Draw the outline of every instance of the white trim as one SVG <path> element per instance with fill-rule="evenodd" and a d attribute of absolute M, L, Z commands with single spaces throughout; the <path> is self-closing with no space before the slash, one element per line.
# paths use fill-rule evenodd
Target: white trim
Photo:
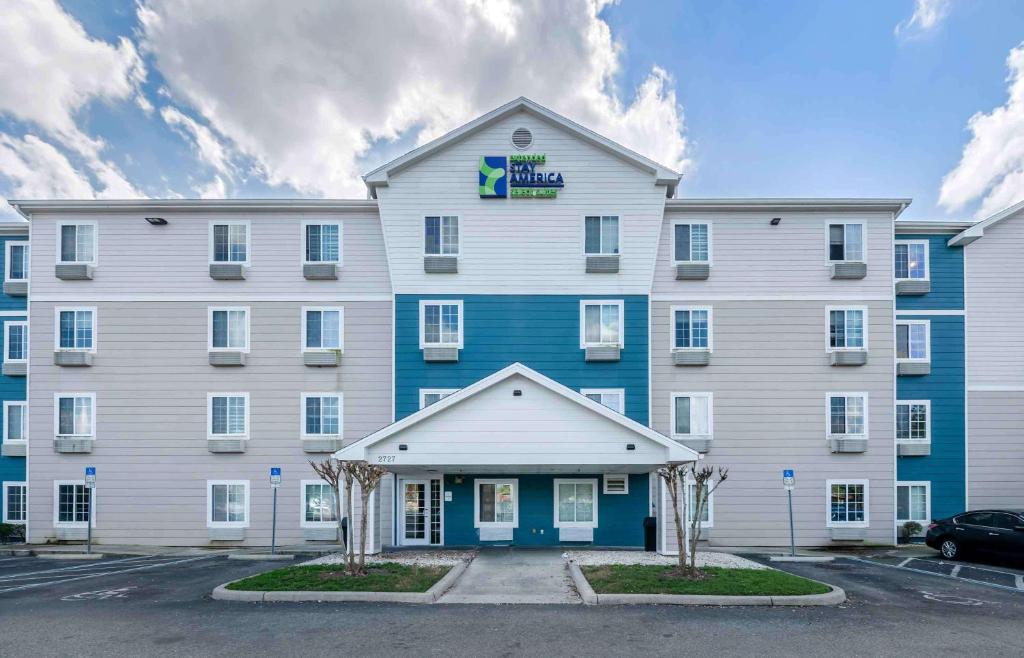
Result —
<path fill-rule="evenodd" d="M 475 528 L 518 528 L 519 520 L 519 490 L 517 478 L 473 478 L 474 506 L 474 514 L 473 519 Z M 480 510 L 479 484 L 490 484 L 499 485 L 510 484 L 511 486 L 513 501 L 513 522 L 485 522 L 479 520 Z"/>
<path fill-rule="evenodd" d="M 398 538 L 400 542 L 395 545 L 410 546 L 430 546 L 432 500 L 431 502 L 431 478 L 425 475 L 417 476 L 410 475 L 397 479 L 399 484 L 398 491 L 398 507 L 400 511 L 396 515 L 398 519 Z M 424 501 L 424 520 L 423 537 L 419 539 L 406 538 L 406 525 L 404 509 L 405 495 L 405 489 L 406 485 L 423 485 Z M 442 495 L 442 508 L 443 506 L 443 493 Z"/>
<path fill-rule="evenodd" d="M 580 389 L 580 393 L 585 396 L 594 395 L 607 395 L 618 395 L 621 409 L 615 409 L 609 405 L 604 404 L 603 400 L 598 402 L 620 413 L 625 414 L 625 388 L 588 388 L 584 389 Z"/>
<path fill-rule="evenodd" d="M 2 495 L 2 515 L 0 519 L 3 523 L 9 523 L 19 525 L 27 525 L 27 520 L 29 507 L 28 498 L 29 493 L 28 488 L 28 483 L 25 481 L 4 481 L 0 495 Z M 24 488 L 25 512 L 25 519 L 19 520 L 10 520 L 8 506 L 8 489 L 18 487 Z"/>
<path fill-rule="evenodd" d="M 251 512 L 250 480 L 206 480 L 206 528 L 250 528 Z M 236 521 L 212 521 L 212 515 L 213 487 L 222 485 L 226 486 L 235 485 L 243 485 L 245 500 L 245 520 L 240 522 Z"/>
<path fill-rule="evenodd" d="M 950 239 L 947 244 L 951 247 L 958 246 L 966 246 L 977 240 L 984 236 L 986 228 L 1002 221 L 1015 215 L 1024 208 L 1024 201 L 1021 201 L 998 212 L 976 223 Z"/>
<path fill-rule="evenodd" d="M 0 318 L 15 318 L 19 317 L 23 318 L 27 317 L 27 311 L 23 310 L 15 310 L 13 311 L 0 311 Z"/>
<path fill-rule="evenodd" d="M 56 306 L 54 309 L 54 351 L 67 352 L 82 352 L 95 354 L 97 352 L 98 330 L 98 316 L 97 307 L 93 306 Z M 92 344 L 90 348 L 61 347 L 60 342 L 60 316 L 62 312 L 76 312 L 76 334 L 77 332 L 77 312 L 85 312 L 83 311 L 91 312 L 92 316 Z"/>
<path fill-rule="evenodd" d="M 706 507 L 708 517 L 708 521 L 700 521 L 700 526 L 701 530 L 708 529 L 714 528 L 714 493 L 712 492 L 707 496 Z M 696 483 L 691 477 L 685 480 L 685 495 L 688 497 L 687 502 L 687 513 L 691 515 L 695 512 L 694 504 L 693 500 L 689 498 L 690 494 L 690 488 L 695 487 Z M 689 526 L 692 520 L 688 518 L 684 521 L 687 525 L 687 533 L 689 533 Z M 710 482 L 705 486 L 710 489 L 713 483 Z"/>
<path fill-rule="evenodd" d="M 84 528 L 90 524 L 93 529 L 97 527 L 96 519 L 98 515 L 98 502 L 97 493 L 98 487 L 91 488 L 90 514 L 89 523 L 79 521 L 65 522 L 59 521 L 59 511 L 60 503 L 59 490 L 60 486 L 80 486 L 85 487 L 85 482 L 83 478 L 82 480 L 53 480 L 53 505 L 52 509 L 53 513 L 52 519 L 54 528 Z M 86 491 L 90 491 L 87 487 Z"/>
<path fill-rule="evenodd" d="M 586 324 L 585 315 L 587 306 L 599 306 L 614 305 L 618 307 L 619 319 L 618 341 L 617 345 L 620 349 L 624 349 L 625 345 L 625 329 L 624 300 L 620 299 L 581 299 L 580 304 L 579 318 L 580 326 L 580 348 L 585 349 L 588 347 L 606 346 L 610 344 L 604 342 L 590 343 L 586 342 Z"/>
<path fill-rule="evenodd" d="M 344 434 L 344 394 L 340 391 L 333 391 L 329 392 L 308 392 L 300 393 L 300 411 L 299 415 L 300 423 L 300 437 L 303 439 L 340 439 Z M 338 400 L 338 432 L 334 434 L 318 433 L 320 434 L 309 434 L 306 430 L 306 402 L 308 398 L 324 398 L 326 397 L 336 397 Z"/>
<path fill-rule="evenodd" d="M 3 400 L 2 437 L 2 442 L 20 445 L 27 443 L 28 435 L 28 403 L 24 400 Z M 23 439 L 18 440 L 9 438 L 9 422 L 10 414 L 9 409 L 14 406 L 19 406 L 23 408 L 22 415 L 22 429 Z"/>
<path fill-rule="evenodd" d="M 650 298 L 654 301 L 685 302 L 755 301 L 793 301 L 826 302 L 834 303 L 841 302 L 862 303 L 870 301 L 882 301 L 892 303 L 893 295 L 886 296 L 871 293 L 861 294 L 742 294 L 687 292 L 684 297 L 678 292 L 651 293 Z"/>
<path fill-rule="evenodd" d="M 605 214 L 586 214 L 582 215 L 582 251 L 584 256 L 621 256 L 623 253 L 622 240 L 622 215 L 618 213 L 612 214 Z M 600 252 L 592 253 L 587 251 L 586 240 L 586 221 L 588 217 L 595 217 L 599 219 L 599 225 L 600 231 L 599 242 L 603 242 L 603 218 L 615 218 L 617 235 L 616 242 L 619 250 L 615 253 L 608 253 Z"/>
<path fill-rule="evenodd" d="M 245 392 L 212 392 L 207 394 L 207 422 L 206 426 L 208 439 L 239 439 L 246 440 L 250 438 L 251 431 L 250 424 L 251 410 L 249 393 Z M 219 397 L 243 397 L 245 402 L 244 427 L 244 432 L 238 433 L 214 434 L 212 424 L 212 403 L 213 399 Z"/>
<path fill-rule="evenodd" d="M 305 517 L 306 509 L 305 505 L 306 501 L 305 492 L 306 487 L 310 485 L 323 485 L 332 491 L 332 496 L 335 493 L 330 484 L 323 480 L 317 479 L 304 479 L 299 482 L 299 506 L 300 510 L 299 521 L 300 528 L 334 528 L 338 527 L 338 521 L 306 521 Z M 340 492 L 344 497 L 344 482 L 339 482 Z M 337 506 L 333 512 L 338 513 Z"/>
<path fill-rule="evenodd" d="M 670 436 L 677 441 L 700 439 L 714 440 L 714 427 L 713 392 L 670 392 Z M 706 398 L 707 402 L 708 418 L 707 417 L 708 434 L 680 434 L 676 432 L 676 399 L 681 397 L 691 398 Z M 691 402 L 691 417 L 692 419 L 693 407 Z"/>
<path fill-rule="evenodd" d="M 215 219 L 208 222 L 208 254 L 209 264 L 237 264 L 249 267 L 252 259 L 252 228 L 250 220 L 223 219 Z M 242 261 L 235 261 L 231 260 L 221 261 L 215 260 L 214 227 L 220 225 L 233 226 L 240 225 L 245 226 L 246 259 Z"/>
<path fill-rule="evenodd" d="M 866 222 L 862 220 L 852 220 L 824 219 L 825 229 L 825 265 L 830 266 L 836 263 L 868 263 L 868 227 Z M 847 227 L 853 225 L 860 225 L 862 234 L 861 238 L 862 242 L 862 257 L 858 259 L 846 258 L 847 246 Z M 844 228 L 844 259 L 840 260 L 832 260 L 830 251 L 830 227 L 833 225 L 842 225 Z"/>
<path fill-rule="evenodd" d="M 423 214 L 422 219 L 421 228 L 424 229 L 420 233 L 422 257 L 428 257 L 436 256 L 461 258 L 461 247 L 463 235 L 463 229 L 460 216 L 456 213 L 437 213 L 435 214 Z M 439 236 L 439 247 L 443 253 L 444 218 L 454 218 L 457 228 L 458 233 L 457 248 L 455 253 L 445 254 L 447 253 L 429 254 L 426 250 L 426 220 L 431 217 L 435 217 L 439 218 L 439 229 L 441 232 Z"/>
<path fill-rule="evenodd" d="M 869 397 L 867 392 L 827 392 L 825 395 L 825 403 L 826 439 L 833 438 L 842 438 L 869 439 Z M 831 397 L 842 397 L 847 399 L 853 397 L 859 397 L 863 399 L 863 420 L 864 432 L 859 434 L 833 434 L 831 430 Z"/>
<path fill-rule="evenodd" d="M 930 363 L 931 359 L 930 342 L 930 320 L 911 320 L 896 318 L 895 323 L 897 330 L 900 325 L 908 325 L 908 355 L 911 351 L 911 338 L 909 326 L 918 325 L 923 325 L 925 328 L 925 356 L 921 358 L 906 357 L 902 358 L 897 356 L 896 363 Z M 894 352 L 898 353 L 898 331 L 894 345 Z"/>
<path fill-rule="evenodd" d="M 825 335 L 826 353 L 830 353 L 836 351 L 867 351 L 869 348 L 869 314 L 868 307 L 864 306 L 850 305 L 829 305 L 825 307 Z M 834 311 L 844 311 L 842 312 L 859 311 L 862 313 L 862 325 L 863 345 L 859 347 L 831 347 L 831 313 Z M 848 330 L 844 330 L 844 335 L 849 335 Z M 848 324 L 844 325 L 848 328 Z"/>
<path fill-rule="evenodd" d="M 897 309 L 896 312 L 898 321 L 899 316 L 963 316 L 967 313 L 963 310 L 913 310 Z"/>
<path fill-rule="evenodd" d="M 1024 392 L 1024 385 L 980 385 L 971 385 L 967 387 L 968 392 Z"/>
<path fill-rule="evenodd" d="M 602 475 L 602 495 L 629 495 L 629 474 L 609 474 L 607 473 Z M 620 491 L 610 491 L 608 488 L 608 481 L 621 479 L 623 483 L 623 489 Z"/>
<path fill-rule="evenodd" d="M 895 281 L 930 281 L 930 241 L 917 239 L 913 240 L 904 240 L 898 239 L 894 241 L 894 251 L 893 256 L 894 260 L 893 267 Z M 916 245 L 920 245 L 924 247 L 924 278 L 919 278 L 910 277 L 900 278 L 895 276 L 895 246 L 905 245 L 909 246 Z M 909 248 L 908 251 L 908 275 L 910 270 L 909 263 Z"/>
<path fill-rule="evenodd" d="M 98 222 L 95 220 L 66 220 L 57 222 L 56 229 L 56 238 L 55 259 L 57 264 L 81 264 L 98 266 Z M 81 260 L 67 261 L 62 260 L 62 228 L 65 226 L 86 226 L 84 225 L 93 226 L 93 259 L 85 261 Z M 77 229 L 76 231 L 76 253 L 77 251 Z"/>
<path fill-rule="evenodd" d="M 896 402 L 896 407 L 903 405 L 924 405 L 926 412 L 926 434 L 925 438 L 912 438 L 902 439 L 898 437 L 898 417 L 896 413 L 898 410 L 894 408 L 894 415 L 896 422 L 894 425 L 894 432 L 896 442 L 901 444 L 905 443 L 910 444 L 926 444 L 931 442 L 932 435 L 931 434 L 932 421 L 931 412 L 931 400 L 912 400 L 898 399 Z"/>
<path fill-rule="evenodd" d="M 53 409 L 53 432 L 55 438 L 90 439 L 94 440 L 96 436 L 97 417 L 96 396 L 95 392 L 54 392 L 53 397 L 54 402 Z M 65 398 L 86 398 L 90 400 L 91 410 L 91 426 L 88 434 L 61 434 L 59 431 L 60 414 L 59 401 Z"/>
<path fill-rule="evenodd" d="M 587 528 L 596 529 L 598 526 L 598 501 L 599 497 L 598 482 L 597 478 L 553 478 L 553 505 L 554 509 L 553 518 L 553 527 L 558 528 Z M 561 521 L 559 515 L 559 486 L 562 484 L 571 484 L 575 485 L 588 484 L 592 486 L 592 520 L 588 522 L 586 521 Z"/>
<path fill-rule="evenodd" d="M 391 302 L 393 295 L 389 293 L 353 293 L 339 292 L 335 294 L 306 292 L 286 294 L 240 293 L 227 295 L 221 294 L 181 294 L 177 293 L 159 294 L 105 293 L 83 290 L 79 294 L 59 293 L 32 295 L 32 301 L 40 301 L 62 303 L 99 302 L 201 302 L 223 304 L 233 304 L 251 302 L 294 302 L 299 299 L 305 302 L 349 302 L 362 301 Z M 0 315 L 25 315 L 25 311 L 3 311 Z M 296 283 L 296 287 L 303 285 L 308 282 Z"/>
<path fill-rule="evenodd" d="M 825 485 L 825 506 L 826 528 L 841 528 L 845 527 L 862 528 L 866 528 L 870 527 L 870 519 L 869 515 L 870 509 L 869 479 L 843 478 L 838 478 L 836 479 L 827 479 Z M 831 519 L 831 488 L 833 484 L 852 485 L 863 485 L 864 495 L 864 520 L 851 522 L 847 521 L 839 521 L 833 522 Z"/>
<path fill-rule="evenodd" d="M 336 264 L 339 268 L 343 266 L 344 257 L 343 253 L 344 249 L 343 224 L 342 220 L 303 220 L 300 225 L 300 261 L 302 265 L 311 264 Z M 306 251 L 307 247 L 306 238 L 306 228 L 311 225 L 322 226 L 333 225 L 338 227 L 338 260 L 330 260 L 310 261 L 306 259 Z"/>
<path fill-rule="evenodd" d="M 28 281 L 30 271 L 29 267 L 30 263 L 30 243 L 26 240 L 12 240 L 8 239 L 5 243 L 4 266 L 4 281 Z M 25 248 L 24 267 L 25 277 L 19 279 L 11 276 L 11 265 L 12 261 L 11 254 L 12 248 L 16 246 L 20 246 Z"/>
<path fill-rule="evenodd" d="M 325 352 L 332 352 L 337 349 L 344 353 L 345 342 L 344 335 L 345 319 L 344 306 L 302 306 L 300 312 L 300 352 L 305 353 L 310 352 L 314 353 Z M 338 348 L 310 347 L 306 347 L 307 319 L 307 312 L 325 312 L 327 311 L 337 311 L 339 314 L 339 323 Z M 323 341 L 323 334 L 322 329 L 323 325 L 321 319 L 321 344 Z"/>
<path fill-rule="evenodd" d="M 713 267 L 713 226 L 711 220 L 698 220 L 690 218 L 675 218 L 671 220 L 671 251 L 670 255 L 673 266 L 681 264 L 706 264 Z M 708 229 L 708 257 L 706 261 L 702 261 L 692 260 L 692 228 L 691 231 L 691 249 L 690 251 L 691 259 L 684 261 L 676 260 L 676 232 L 675 227 L 678 225 L 706 225 Z"/>
<path fill-rule="evenodd" d="M 208 332 L 208 351 L 214 352 L 221 351 L 225 351 L 249 353 L 251 342 L 251 307 L 247 306 L 207 306 Z M 243 347 L 214 347 L 213 342 L 213 315 L 215 311 L 225 311 L 229 312 L 234 311 L 242 311 L 245 315 L 245 343 Z M 230 336 L 230 328 L 227 328 L 228 334 Z"/>
<path fill-rule="evenodd" d="M 4 322 L 3 357 L 3 363 L 27 363 L 29 350 L 28 321 L 8 321 Z M 25 327 L 25 358 L 19 359 L 13 359 L 9 358 L 9 351 L 10 333 L 11 327 L 16 327 L 18 326 Z"/>
<path fill-rule="evenodd" d="M 461 389 L 455 388 L 421 388 L 419 391 L 419 409 L 424 409 L 427 405 L 425 399 L 427 395 L 434 394 L 440 395 L 442 399 L 456 392 Z"/>
<path fill-rule="evenodd" d="M 703 351 L 713 352 L 713 306 L 700 306 L 674 305 L 670 307 L 669 320 L 669 330 L 670 352 Z M 678 311 L 691 311 L 691 343 L 692 341 L 692 311 L 707 311 L 708 325 L 707 347 L 677 347 L 675 344 L 675 316 Z"/>
<path fill-rule="evenodd" d="M 460 349 L 464 348 L 464 327 L 465 321 L 463 300 L 459 299 L 424 299 L 419 301 L 419 348 L 423 349 L 427 347 L 456 347 Z M 458 309 L 458 339 L 456 343 L 425 343 L 425 317 L 424 310 L 426 306 L 434 306 L 455 305 Z"/>
<path fill-rule="evenodd" d="M 896 483 L 896 499 L 894 499 L 894 516 L 895 522 L 898 528 L 902 526 L 905 522 L 913 521 L 921 524 L 923 529 L 927 529 L 928 523 L 932 520 L 931 509 L 931 481 L 898 481 Z M 902 519 L 898 518 L 898 488 L 905 487 L 921 486 L 925 487 L 926 497 L 926 506 L 925 519 L 921 520 L 915 519 Z M 908 513 L 910 510 L 911 502 L 908 498 Z"/>

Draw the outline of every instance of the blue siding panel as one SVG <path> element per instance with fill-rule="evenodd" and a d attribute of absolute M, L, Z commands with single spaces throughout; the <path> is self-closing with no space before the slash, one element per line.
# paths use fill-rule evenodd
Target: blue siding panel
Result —
<path fill-rule="evenodd" d="M 929 235 L 897 234 L 896 240 L 927 240 L 929 244 L 929 265 L 931 289 L 928 294 L 918 296 L 896 295 L 896 310 L 962 310 L 964 306 L 964 281 L 963 248 L 947 246 L 947 241 L 954 235 Z"/>
<path fill-rule="evenodd" d="M 0 491 L 2 491 L 2 483 L 6 481 L 26 481 L 26 460 L 22 457 L 0 457 Z M 9 377 L 0 375 L 0 402 L 11 400 L 26 400 L 26 377 Z M 0 294 L 0 311 L 25 311 L 27 307 L 25 297 L 11 297 Z M 6 244 L 7 240 L 20 241 L 27 241 L 28 236 L 20 237 L 10 237 L 0 238 L 0 279 L 4 278 L 6 273 Z M 3 332 L 3 324 L 8 321 L 26 320 L 27 316 L 10 316 L 0 318 L 0 332 Z M 0 404 L 0 422 L 7 423 L 2 413 L 2 404 Z"/>

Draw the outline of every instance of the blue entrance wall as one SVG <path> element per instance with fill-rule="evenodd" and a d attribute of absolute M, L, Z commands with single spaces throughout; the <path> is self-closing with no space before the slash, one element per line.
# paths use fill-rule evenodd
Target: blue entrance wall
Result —
<path fill-rule="evenodd" d="M 0 375 L 0 423 L 6 423 L 6 419 L 2 413 L 2 402 L 7 400 L 14 401 L 22 401 L 26 399 L 26 377 L 15 377 Z M 3 482 L 17 481 L 22 482 L 26 481 L 26 459 L 22 457 L 0 457 L 0 495 Z M 16 313 L 26 311 L 26 297 L 16 297 L 0 294 L 0 311 L 16 314 L 0 316 L 0 337 L 3 336 L 3 325 L 8 321 L 22 321 L 28 318 L 24 315 Z M 12 237 L 0 238 L 0 280 L 6 276 L 6 244 L 7 240 L 18 241 L 28 241 L 26 226 L 26 235 L 22 237 Z"/>
<path fill-rule="evenodd" d="M 559 477 L 576 478 L 593 478 L 597 479 L 598 513 L 598 526 L 594 531 L 594 546 L 643 547 L 642 520 L 650 514 L 649 495 L 649 476 L 645 474 L 629 475 L 629 493 L 609 495 L 601 493 L 603 484 L 601 475 L 572 475 L 560 476 L 544 475 L 510 475 L 506 477 L 518 479 L 519 515 L 518 527 L 513 530 L 513 544 L 523 546 L 559 545 L 558 531 L 554 526 L 554 479 Z M 505 477 L 492 475 L 445 475 L 444 490 L 452 493 L 452 501 L 444 503 L 444 541 L 446 546 L 467 546 L 480 544 L 478 529 L 474 527 L 474 497 L 473 482 L 476 477 L 486 478 Z M 460 484 L 455 483 L 456 476 L 463 478 Z M 509 542 L 494 542 L 501 545 Z"/>
<path fill-rule="evenodd" d="M 395 337 L 395 415 L 398 420 L 419 409 L 419 388 L 462 388 L 518 361 L 576 391 L 582 388 L 625 388 L 626 415 L 643 424 L 648 424 L 648 297 L 641 295 L 604 295 L 590 296 L 560 295 L 396 295 Z M 420 299 L 458 299 L 463 301 L 464 346 L 456 363 L 426 363 L 419 347 L 419 303 Z M 619 362 L 587 363 L 580 345 L 580 299 L 624 299 L 624 348 Z"/>

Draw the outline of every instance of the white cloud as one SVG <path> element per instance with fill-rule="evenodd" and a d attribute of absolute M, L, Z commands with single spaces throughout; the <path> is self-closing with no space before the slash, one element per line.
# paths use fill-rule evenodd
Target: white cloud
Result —
<path fill-rule="evenodd" d="M 363 160 L 374 145 L 412 134 L 420 144 L 520 95 L 527 96 L 670 167 L 686 167 L 688 147 L 672 80 L 666 72 L 655 67 L 625 99 L 616 89 L 623 46 L 615 41 L 608 26 L 598 15 L 608 0 L 531 0 L 517 4 L 471 0 L 431 1 L 413 0 L 373 3 L 312 0 L 291 6 L 272 0 L 250 0 L 226 4 L 201 0 L 144 0 L 139 9 L 143 48 L 151 53 L 175 101 L 190 106 L 226 143 L 254 160 L 269 184 L 289 184 L 301 192 L 331 196 L 363 196 L 360 174 L 380 163 Z M 198 149 L 206 162 L 230 158 Z"/>
<path fill-rule="evenodd" d="M 199 160 L 214 169 L 216 175 L 208 182 L 192 187 L 201 198 L 224 198 L 228 191 L 228 182 L 233 180 L 233 168 L 231 164 L 229 151 L 214 132 L 174 107 L 166 106 L 161 109 L 160 114 L 164 121 L 184 139 L 189 143 Z"/>
<path fill-rule="evenodd" d="M 894 33 L 898 38 L 907 39 L 917 38 L 929 33 L 938 28 L 949 14 L 950 8 L 950 0 L 915 0 L 915 9 L 912 15 L 895 26 Z"/>
<path fill-rule="evenodd" d="M 972 137 L 965 147 L 959 164 L 943 178 L 938 202 L 949 211 L 960 210 L 970 203 L 982 199 L 977 215 L 984 217 L 1024 199 L 1024 42 L 1010 51 L 1007 61 L 1008 69 L 1008 101 L 988 113 L 978 112 L 969 119 L 968 124 Z"/>
<path fill-rule="evenodd" d="M 19 138 L 0 133 L 0 171 L 13 182 L 12 198 L 93 198 L 94 194 L 90 181 L 76 170 L 69 160 L 52 145 L 33 135 Z"/>

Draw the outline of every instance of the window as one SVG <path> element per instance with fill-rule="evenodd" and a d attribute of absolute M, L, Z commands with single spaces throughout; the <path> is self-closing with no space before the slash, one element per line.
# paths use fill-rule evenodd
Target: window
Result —
<path fill-rule="evenodd" d="M 896 439 L 902 441 L 921 441 L 926 442 L 930 440 L 930 401 L 924 400 L 920 401 L 896 401 Z"/>
<path fill-rule="evenodd" d="M 516 479 L 476 479 L 474 483 L 475 497 L 475 527 L 500 527 L 511 528 L 518 527 L 518 506 L 517 493 L 518 485 Z"/>
<path fill-rule="evenodd" d="M 5 273 L 6 281 L 27 281 L 28 275 L 29 243 L 21 241 L 9 241 L 5 242 Z"/>
<path fill-rule="evenodd" d="M 671 411 L 672 433 L 673 437 L 682 439 L 705 438 L 711 438 L 713 434 L 712 412 L 713 400 L 713 393 L 672 393 L 672 407 Z"/>
<path fill-rule="evenodd" d="M 250 249 L 250 226 L 248 221 L 218 221 L 210 224 L 210 263 L 235 263 L 248 264 Z"/>
<path fill-rule="evenodd" d="M 628 494 L 629 490 L 629 480 L 628 475 L 622 474 L 605 474 L 603 477 L 603 494 L 610 495 L 617 495 Z"/>
<path fill-rule="evenodd" d="M 671 307 L 671 327 L 672 350 L 711 350 L 711 309 L 706 307 Z"/>
<path fill-rule="evenodd" d="M 581 389 L 581 394 L 592 400 L 609 408 L 621 414 L 624 413 L 624 389 Z"/>
<path fill-rule="evenodd" d="M 459 252 L 459 218 L 455 216 L 426 216 L 425 221 L 425 229 L 424 254 L 430 256 L 457 256 Z"/>
<path fill-rule="evenodd" d="M 248 307 L 209 308 L 209 350 L 238 351 L 249 352 L 249 311 Z"/>
<path fill-rule="evenodd" d="M 340 307 L 302 307 L 302 321 L 303 351 L 318 351 L 339 350 L 343 349 L 343 331 L 344 309 Z"/>
<path fill-rule="evenodd" d="M 55 435 L 59 438 L 94 438 L 94 416 L 95 396 L 91 393 L 64 394 L 59 393 L 54 395 L 55 401 Z"/>
<path fill-rule="evenodd" d="M 8 523 L 23 524 L 27 522 L 27 500 L 28 492 L 27 483 L 9 481 L 3 483 L 2 520 L 3 523 Z"/>
<path fill-rule="evenodd" d="M 55 312 L 56 320 L 56 349 L 62 351 L 84 351 L 95 352 L 95 347 L 94 339 L 96 310 L 92 308 L 76 309 L 56 308 Z"/>
<path fill-rule="evenodd" d="M 458 391 L 460 389 L 420 389 L 420 409 L 427 407 Z"/>
<path fill-rule="evenodd" d="M 54 525 L 63 526 L 84 526 L 90 522 L 90 498 L 95 490 L 86 487 L 84 481 L 54 481 Z M 91 518 L 92 527 L 96 526 L 95 518 Z"/>
<path fill-rule="evenodd" d="M 828 351 L 854 349 L 858 350 L 867 349 L 867 337 L 865 329 L 867 318 L 867 310 L 863 308 L 828 308 L 828 326 L 829 346 Z"/>
<path fill-rule="evenodd" d="M 208 481 L 208 510 L 207 527 L 247 527 L 249 515 L 249 481 Z"/>
<path fill-rule="evenodd" d="M 308 481 L 301 481 L 302 493 L 302 515 L 300 525 L 304 527 L 333 526 L 337 524 L 337 505 L 334 488 L 322 481 Z"/>
<path fill-rule="evenodd" d="M 702 528 L 709 528 L 713 526 L 712 520 L 713 518 L 712 508 L 713 504 L 713 498 L 707 495 L 707 484 L 703 486 L 706 502 L 701 513 L 700 524 Z M 688 482 L 687 485 L 688 507 L 687 505 L 688 522 L 692 522 L 694 516 L 696 512 L 696 486 L 695 482 Z"/>
<path fill-rule="evenodd" d="M 856 262 L 864 262 L 864 225 L 859 223 L 829 223 L 828 228 L 828 257 L 831 262 L 851 261 Z"/>
<path fill-rule="evenodd" d="M 702 223 L 691 224 L 687 223 L 675 223 L 673 227 L 673 253 L 674 263 L 710 263 L 710 224 Z"/>
<path fill-rule="evenodd" d="M 303 222 L 304 254 L 304 263 L 331 263 L 340 264 L 342 259 L 341 246 L 341 237 L 342 229 L 340 223 Z"/>
<path fill-rule="evenodd" d="M 994 527 L 993 513 L 988 512 L 974 512 L 958 516 L 955 520 L 957 524 L 962 524 L 989 527 Z"/>
<path fill-rule="evenodd" d="M 342 393 L 311 393 L 301 395 L 303 410 L 303 420 L 302 435 L 309 438 L 336 437 L 342 435 Z"/>
<path fill-rule="evenodd" d="M 555 519 L 554 528 L 570 528 L 574 527 L 589 528 L 596 528 L 598 524 L 597 496 L 597 479 L 570 479 L 554 478 L 555 498 Z"/>
<path fill-rule="evenodd" d="M 27 438 L 27 402 L 23 401 L 5 401 L 3 404 L 4 419 L 3 434 L 3 442 L 8 442 L 25 441 Z"/>
<path fill-rule="evenodd" d="M 896 495 L 896 522 L 901 525 L 909 521 L 914 521 L 926 526 L 930 520 L 930 482 L 897 482 Z"/>
<path fill-rule="evenodd" d="M 91 223 L 62 223 L 58 225 L 60 244 L 58 252 L 58 262 L 62 263 L 85 264 L 96 264 L 96 223 Z"/>
<path fill-rule="evenodd" d="M 620 254 L 619 221 L 618 216 L 586 216 L 584 220 L 585 228 L 585 255 L 616 255 Z"/>
<path fill-rule="evenodd" d="M 249 423 L 248 410 L 248 393 L 216 393 L 208 395 L 208 417 L 209 438 L 216 439 L 224 438 L 231 439 L 243 439 L 248 438 L 248 427 Z"/>
<path fill-rule="evenodd" d="M 614 346 L 623 347 L 624 341 L 622 328 L 623 308 L 623 301 L 581 301 L 581 348 L 600 346 Z"/>
<path fill-rule="evenodd" d="M 894 248 L 894 272 L 896 280 L 929 280 L 929 268 L 928 257 L 929 243 L 925 241 L 896 241 Z"/>
<path fill-rule="evenodd" d="M 898 320 L 896 324 L 896 353 L 897 361 L 917 361 L 926 362 L 930 360 L 930 322 L 926 320 L 916 320 L 912 321 Z"/>
<path fill-rule="evenodd" d="M 463 339 L 462 318 L 463 304 L 461 300 L 443 301 L 425 301 L 420 301 L 420 347 L 463 347 Z"/>
<path fill-rule="evenodd" d="M 828 480 L 827 485 L 828 505 L 829 509 L 827 527 L 833 527 L 847 525 L 854 525 L 864 527 L 868 526 L 868 480 L 854 480 L 846 481 Z"/>
<path fill-rule="evenodd" d="M 4 363 L 23 363 L 27 362 L 28 339 L 28 323 L 24 321 L 9 321 L 4 324 Z"/>
<path fill-rule="evenodd" d="M 828 436 L 839 437 L 867 438 L 867 393 L 829 393 L 827 397 L 828 413 Z"/>

